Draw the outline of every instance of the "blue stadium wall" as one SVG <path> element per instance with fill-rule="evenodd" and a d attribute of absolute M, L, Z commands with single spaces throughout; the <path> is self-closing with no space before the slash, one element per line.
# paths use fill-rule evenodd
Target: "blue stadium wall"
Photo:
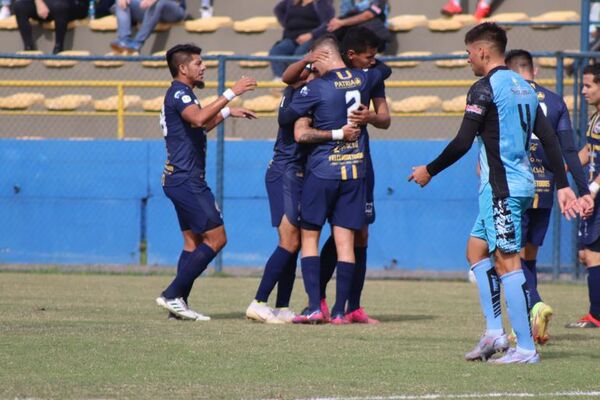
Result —
<path fill-rule="evenodd" d="M 149 265 L 175 265 L 182 243 L 174 210 L 159 183 L 166 153 L 162 140 L 105 141 L 39 140 L 0 140 L 0 263 L 105 264 L 138 264 L 140 259 L 140 242 L 145 238 L 147 245 L 147 259 Z M 465 243 L 477 213 L 476 148 L 454 166 L 441 174 L 425 189 L 407 181 L 411 166 L 425 163 L 440 152 L 446 141 L 372 141 L 372 150 L 376 173 L 376 204 L 377 220 L 370 231 L 369 267 L 376 268 L 393 265 L 399 268 L 450 271 L 465 270 Z M 263 266 L 277 242 L 276 232 L 270 225 L 270 217 L 264 185 L 264 171 L 271 156 L 273 141 L 226 141 L 225 148 L 225 197 L 223 208 L 229 241 L 224 253 L 224 266 Z M 561 261 L 563 265 L 572 265 L 572 224 L 563 222 L 561 230 Z M 216 143 L 209 141 L 208 173 L 209 185 L 214 188 Z M 542 265 L 551 265 L 552 228 L 539 260 Z"/>

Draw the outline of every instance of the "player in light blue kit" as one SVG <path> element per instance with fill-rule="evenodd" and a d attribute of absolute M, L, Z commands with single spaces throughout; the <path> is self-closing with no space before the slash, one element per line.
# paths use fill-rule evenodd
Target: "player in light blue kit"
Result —
<path fill-rule="evenodd" d="M 533 340 L 528 313 L 526 280 L 520 266 L 521 230 L 521 217 L 530 206 L 535 193 L 534 179 L 529 162 L 529 141 L 533 130 L 539 137 L 556 180 L 558 203 L 564 215 L 573 217 L 581 211 L 575 195 L 569 187 L 556 134 L 540 108 L 535 91 L 523 78 L 503 65 L 507 40 L 505 31 L 494 23 L 483 23 L 471 29 L 464 38 L 473 74 L 483 77 L 469 89 L 464 116 L 459 132 L 438 158 L 426 166 L 414 167 L 410 179 L 423 186 L 427 185 L 431 178 L 455 162 L 469 150 L 475 138 L 479 138 L 480 149 L 481 181 L 479 193 L 479 213 L 467 245 L 467 257 L 477 281 L 482 308 L 486 321 L 486 332 L 473 350 L 465 355 L 466 360 L 486 360 L 499 351 L 508 351 L 503 357 L 490 361 L 501 364 L 524 363 L 538 363 L 540 359 Z M 509 320 L 517 336 L 517 347 L 509 350 L 508 340 L 502 325 L 500 298 L 500 282 L 504 287 Z M 489 259 L 494 254 L 495 268 Z"/>

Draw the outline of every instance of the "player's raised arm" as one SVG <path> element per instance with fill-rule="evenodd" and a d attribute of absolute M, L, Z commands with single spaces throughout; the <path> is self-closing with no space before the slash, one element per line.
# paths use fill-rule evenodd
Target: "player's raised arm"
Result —
<path fill-rule="evenodd" d="M 294 131 L 294 137 L 296 142 L 305 144 L 325 142 L 333 140 L 356 141 L 360 135 L 360 129 L 348 123 L 339 129 L 327 131 L 316 129 L 311 126 L 311 119 L 307 117 L 302 117 L 295 122 Z"/>
<path fill-rule="evenodd" d="M 301 81 L 305 81 L 310 73 L 312 68 L 311 64 L 329 56 L 328 50 L 322 49 L 317 49 L 319 50 L 312 51 L 308 53 L 300 60 L 288 66 L 282 76 L 282 81 L 290 86 Z"/>
<path fill-rule="evenodd" d="M 229 115 L 231 110 L 225 106 L 236 97 L 241 95 L 256 88 L 257 84 L 255 79 L 250 77 L 243 77 L 235 83 L 232 88 L 227 90 L 213 102 L 204 107 L 187 107 L 182 113 L 182 117 L 188 122 L 196 126 L 206 128 L 210 127 L 211 129 L 219 123 L 223 121 Z"/>

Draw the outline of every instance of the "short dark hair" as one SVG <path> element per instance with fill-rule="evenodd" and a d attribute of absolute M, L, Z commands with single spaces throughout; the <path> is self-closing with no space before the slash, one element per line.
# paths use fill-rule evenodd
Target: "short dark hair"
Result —
<path fill-rule="evenodd" d="M 174 46 L 167 51 L 166 56 L 167 63 L 171 74 L 173 78 L 177 77 L 179 70 L 179 65 L 185 64 L 189 62 L 192 55 L 196 54 L 200 55 L 202 50 L 197 46 L 193 44 L 179 44 Z"/>
<path fill-rule="evenodd" d="M 600 83 L 600 64 L 593 64 L 586 66 L 583 70 L 583 75 L 589 74 L 593 75 L 593 82 L 596 83 Z"/>
<path fill-rule="evenodd" d="M 491 42 L 501 54 L 504 54 L 506 49 L 507 41 L 506 31 L 495 23 L 489 22 L 484 22 L 472 28 L 466 33 L 464 41 L 467 45 L 481 40 Z"/>
<path fill-rule="evenodd" d="M 526 50 L 522 49 L 513 49 L 508 52 L 505 56 L 505 62 L 509 68 L 517 62 L 519 62 L 521 66 L 526 66 L 524 67 L 528 68 L 532 73 L 534 69 L 533 59 L 531 53 Z"/>
<path fill-rule="evenodd" d="M 335 48 L 339 53 L 340 47 L 339 42 L 336 37 L 335 35 L 329 33 L 320 37 L 314 41 L 310 48 L 311 51 L 325 44 L 329 45 Z"/>
<path fill-rule="evenodd" d="M 353 50 L 358 53 L 363 53 L 369 48 L 374 48 L 378 49 L 381 43 L 380 39 L 378 37 L 372 30 L 365 27 L 359 27 L 361 26 L 349 29 L 342 40 L 341 47 L 343 54 L 346 54 L 348 50 Z"/>

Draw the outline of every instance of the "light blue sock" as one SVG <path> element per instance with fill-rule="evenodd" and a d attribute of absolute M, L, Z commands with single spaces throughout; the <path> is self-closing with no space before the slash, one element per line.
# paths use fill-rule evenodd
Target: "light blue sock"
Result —
<path fill-rule="evenodd" d="M 535 351 L 535 346 L 532 335 L 529 317 L 527 299 L 528 296 L 526 280 L 522 270 L 519 270 L 508 273 L 501 277 L 502 284 L 504 285 L 507 308 L 510 323 L 516 335 L 519 348 L 528 351 Z"/>
<path fill-rule="evenodd" d="M 498 276 L 489 258 L 487 258 L 471 266 L 472 271 L 475 275 L 480 297 L 480 303 L 486 322 L 486 331 L 494 331 L 503 330 L 500 297 L 500 286 Z"/>

